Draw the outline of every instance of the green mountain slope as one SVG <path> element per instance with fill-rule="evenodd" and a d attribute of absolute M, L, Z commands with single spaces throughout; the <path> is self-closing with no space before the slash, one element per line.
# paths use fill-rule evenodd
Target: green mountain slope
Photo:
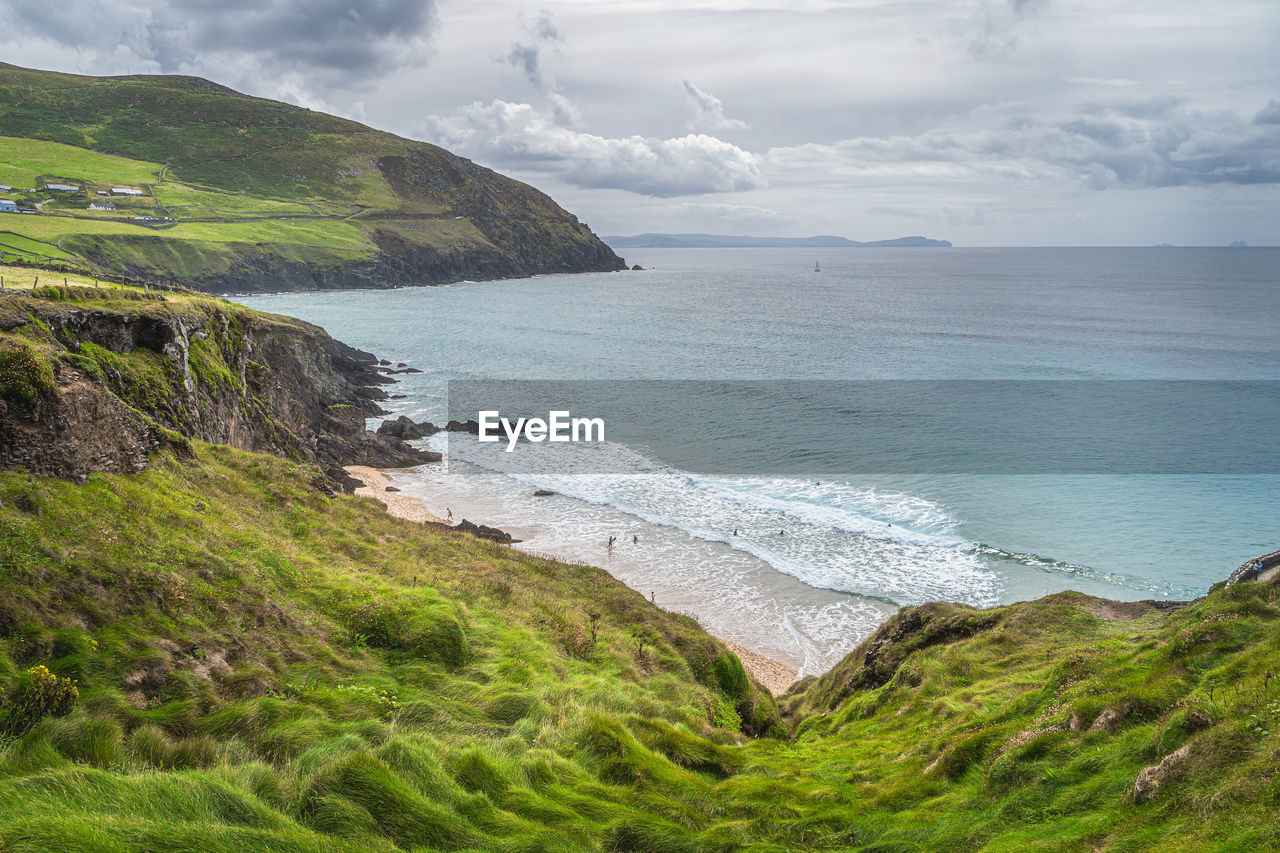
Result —
<path fill-rule="evenodd" d="M 537 558 L 451 530 L 394 520 L 373 500 L 331 494 L 308 462 L 174 438 L 155 447 L 141 469 L 68 480 L 0 469 L 0 851 L 596 851 L 788 851 L 1265 850 L 1280 847 L 1280 585 L 1245 581 L 1187 604 L 1110 602 L 1070 593 L 986 611 L 942 602 L 904 610 L 827 675 L 800 683 L 777 705 L 749 680 L 737 659 L 688 618 L 662 611 L 599 569 Z M 293 360 L 313 366 L 290 382 L 292 399 L 309 400 L 334 382 L 319 331 L 241 309 L 223 325 L 219 299 L 163 294 L 145 313 L 128 293 L 56 288 L 0 295 L 0 434 L 38 420 L 87 434 L 96 408 L 71 402 L 104 395 L 148 418 L 202 435 L 218 415 L 192 411 L 183 401 L 222 389 L 247 398 L 225 416 L 249 416 L 269 386 L 239 378 L 236 348 L 251 328 L 275 329 Z M 133 334 L 93 344 L 114 313 L 123 319 L 142 314 L 212 331 L 186 384 L 181 359 L 164 335 Z M 267 428 L 290 403 L 259 409 Z"/>
<path fill-rule="evenodd" d="M 14 191 L 0 194 L 39 213 L 0 215 L 0 252 L 27 259 L 73 260 L 88 269 L 156 281 L 175 281 L 209 290 L 387 286 L 556 272 L 621 269 L 623 262 L 584 225 L 539 191 L 425 143 L 404 139 L 348 120 L 238 93 L 202 79 L 172 76 L 88 77 L 25 69 L 0 63 L 0 182 Z M 78 192 L 45 191 L 49 182 L 76 187 Z M 113 210 L 89 210 L 92 203 L 111 202 Z M 140 195 L 111 194 L 116 187 L 138 190 Z"/>

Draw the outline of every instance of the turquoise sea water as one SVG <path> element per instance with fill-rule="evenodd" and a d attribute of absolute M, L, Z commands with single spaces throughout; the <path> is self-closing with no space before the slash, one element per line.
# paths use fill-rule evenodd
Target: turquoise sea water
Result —
<path fill-rule="evenodd" d="M 1280 379 L 1280 249 L 1141 249 L 761 250 L 634 250 L 625 254 L 646 272 L 561 276 L 421 288 L 237 297 L 249 305 L 319 323 L 342 341 L 425 371 L 402 376 L 390 407 L 417 418 L 441 418 L 448 379 Z M 1194 597 L 1249 557 L 1280 546 L 1280 477 L 1269 475 L 872 475 L 820 481 L 779 470 L 767 476 L 708 476 L 673 466 L 652 448 L 612 448 L 644 475 L 613 467 L 597 477 L 506 476 L 480 458 L 465 460 L 456 445 L 447 470 L 427 468 L 396 481 L 435 509 L 518 530 L 531 550 L 599 564 L 665 606 L 690 612 L 714 631 L 812 673 L 828 668 L 898 606 L 941 597 L 986 605 L 1071 588 L 1115 598 Z M 780 459 L 796 440 L 796 425 L 778 422 L 772 438 Z M 1257 442 L 1280 441 L 1280 423 L 1258 423 Z M 530 497 L 539 485 L 556 489 L 555 498 Z M 610 534 L 621 538 L 612 554 L 603 547 Z"/>

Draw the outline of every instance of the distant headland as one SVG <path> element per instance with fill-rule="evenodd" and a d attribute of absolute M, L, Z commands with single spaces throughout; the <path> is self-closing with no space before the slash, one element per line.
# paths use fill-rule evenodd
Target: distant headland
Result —
<path fill-rule="evenodd" d="M 606 236 L 601 239 L 613 249 L 654 248 L 878 248 L 884 247 L 937 248 L 949 248 L 953 245 L 948 241 L 916 236 L 903 237 L 894 239 L 864 242 L 850 240 L 844 237 L 825 235 L 798 238 L 780 237 L 765 237 L 695 234 L 644 233 L 632 236 Z"/>

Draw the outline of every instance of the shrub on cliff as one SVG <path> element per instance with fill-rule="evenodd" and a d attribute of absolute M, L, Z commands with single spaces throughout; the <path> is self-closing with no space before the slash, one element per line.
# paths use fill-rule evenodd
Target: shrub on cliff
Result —
<path fill-rule="evenodd" d="M 49 363 L 31 343 L 11 335 L 1 335 L 0 340 L 0 399 L 23 402 L 30 402 L 43 393 L 49 392 L 53 387 L 53 372 Z"/>

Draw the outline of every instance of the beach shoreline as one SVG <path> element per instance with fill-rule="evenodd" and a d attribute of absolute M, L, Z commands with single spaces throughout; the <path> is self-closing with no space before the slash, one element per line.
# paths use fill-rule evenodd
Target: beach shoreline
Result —
<path fill-rule="evenodd" d="M 366 466 L 345 466 L 344 471 L 364 484 L 353 493 L 358 496 L 372 497 L 382 503 L 389 514 L 395 517 L 418 523 L 437 523 L 451 526 L 449 522 L 430 512 L 419 498 L 386 491 L 390 483 L 389 472 Z"/>
<path fill-rule="evenodd" d="M 367 466 L 348 466 L 343 470 L 365 484 L 355 490 L 355 495 L 371 497 L 382 503 L 388 513 L 395 517 L 418 523 L 434 523 L 452 526 L 449 522 L 430 512 L 423 501 L 417 497 L 387 491 L 395 472 L 391 469 L 382 470 Z M 782 696 L 798 677 L 796 670 L 782 663 L 734 642 L 718 637 L 739 659 L 747 673 L 775 696 Z"/>

